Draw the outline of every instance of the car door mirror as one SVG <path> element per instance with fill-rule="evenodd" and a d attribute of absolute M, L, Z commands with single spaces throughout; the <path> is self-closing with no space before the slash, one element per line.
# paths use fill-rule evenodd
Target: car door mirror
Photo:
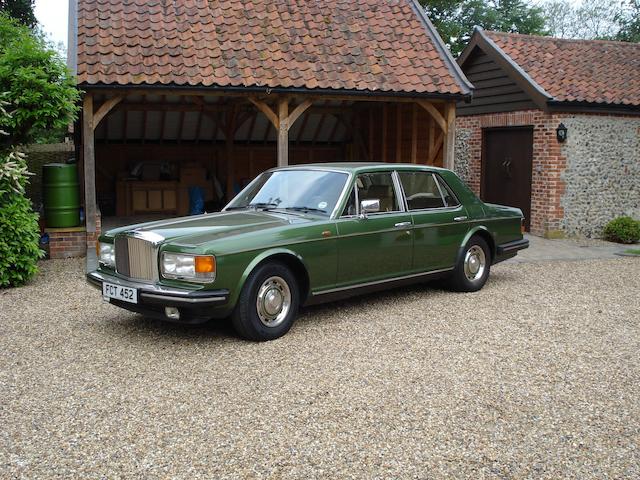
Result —
<path fill-rule="evenodd" d="M 366 218 L 367 214 L 372 213 L 376 213 L 380 211 L 380 199 L 369 199 L 360 201 L 360 218 Z"/>

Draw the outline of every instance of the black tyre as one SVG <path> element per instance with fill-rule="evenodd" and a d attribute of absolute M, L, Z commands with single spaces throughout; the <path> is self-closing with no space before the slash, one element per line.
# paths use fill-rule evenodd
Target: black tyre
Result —
<path fill-rule="evenodd" d="M 480 290 L 485 284 L 490 274 L 491 258 L 491 253 L 486 241 L 482 238 L 478 236 L 473 236 L 466 244 L 455 268 L 449 280 L 449 285 L 452 290 L 462 292 L 472 292 Z"/>
<path fill-rule="evenodd" d="M 297 314 L 299 303 L 299 288 L 295 276 L 284 264 L 272 262 L 258 266 L 250 275 L 245 283 L 232 317 L 232 324 L 239 335 L 247 339 L 255 341 L 264 341 L 276 339 L 287 333 L 291 327 Z"/>

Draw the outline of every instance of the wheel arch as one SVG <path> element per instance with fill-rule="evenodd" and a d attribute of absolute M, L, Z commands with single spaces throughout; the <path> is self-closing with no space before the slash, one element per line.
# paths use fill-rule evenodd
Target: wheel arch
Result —
<path fill-rule="evenodd" d="M 492 263 L 496 256 L 496 246 L 495 241 L 492 235 L 485 225 L 480 225 L 474 227 L 468 231 L 464 238 L 459 247 L 459 253 L 458 260 L 465 249 L 464 248 L 468 241 L 474 236 L 478 236 L 482 238 L 486 242 L 489 247 L 491 256 Z"/>
<path fill-rule="evenodd" d="M 295 252 L 291 250 L 283 248 L 279 248 L 266 251 L 255 257 L 246 268 L 242 275 L 235 294 L 236 300 L 244 286 L 248 277 L 255 269 L 264 264 L 270 262 L 278 262 L 287 266 L 292 272 L 298 282 L 298 286 L 300 293 L 300 305 L 304 304 L 309 294 L 310 288 L 310 281 L 307 267 L 301 256 Z"/>

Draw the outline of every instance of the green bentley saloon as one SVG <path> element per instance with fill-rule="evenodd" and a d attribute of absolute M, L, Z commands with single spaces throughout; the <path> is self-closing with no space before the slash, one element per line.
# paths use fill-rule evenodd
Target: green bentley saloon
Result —
<path fill-rule="evenodd" d="M 173 322 L 196 323 L 230 316 L 237 333 L 250 340 L 269 340 L 282 336 L 291 328 L 299 307 L 344 297 L 439 278 L 455 291 L 472 292 L 481 289 L 489 276 L 491 265 L 509 258 L 529 245 L 522 235 L 522 211 L 516 208 L 483 203 L 453 172 L 444 169 L 413 165 L 375 163 L 339 163 L 292 166 L 266 171 L 249 184 L 221 212 L 134 225 L 108 231 L 100 237 L 98 246 L 99 268 L 87 274 L 88 282 L 100 289 L 105 300 L 116 306 Z"/>

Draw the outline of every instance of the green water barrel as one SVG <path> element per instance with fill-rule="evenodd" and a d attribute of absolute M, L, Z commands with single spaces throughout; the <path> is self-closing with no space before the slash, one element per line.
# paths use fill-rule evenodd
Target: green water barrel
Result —
<path fill-rule="evenodd" d="M 47 227 L 57 228 L 62 227 L 74 227 L 80 225 L 80 199 L 77 166 L 73 164 L 50 163 L 43 166 L 43 194 L 45 218 Z"/>

